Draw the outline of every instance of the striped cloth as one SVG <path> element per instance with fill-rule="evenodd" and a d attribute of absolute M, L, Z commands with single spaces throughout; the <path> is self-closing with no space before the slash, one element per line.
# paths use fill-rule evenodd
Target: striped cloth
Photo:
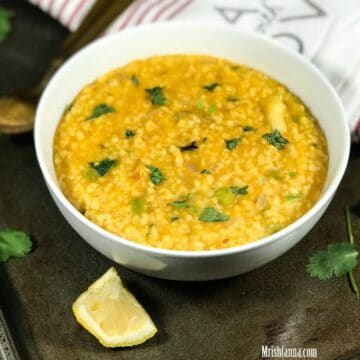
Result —
<path fill-rule="evenodd" d="M 181 0 L 135 0 L 109 27 L 105 33 L 117 32 L 132 26 L 161 21 L 168 21 L 173 19 L 188 20 L 195 20 L 216 23 L 222 22 L 233 25 L 243 29 L 249 29 L 262 33 L 278 40 L 298 51 L 311 60 L 327 77 L 336 89 L 344 104 L 347 119 L 353 132 L 353 140 L 360 143 L 360 0 L 350 0 L 343 1 L 335 0 Z M 72 31 L 76 30 L 96 0 L 28 0 L 56 19 Z"/>

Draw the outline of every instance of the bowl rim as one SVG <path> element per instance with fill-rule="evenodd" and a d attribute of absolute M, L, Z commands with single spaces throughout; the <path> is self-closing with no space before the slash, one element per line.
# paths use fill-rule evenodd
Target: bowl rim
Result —
<path fill-rule="evenodd" d="M 39 102 L 36 112 L 34 130 L 34 137 L 36 156 L 45 181 L 51 193 L 77 221 L 89 228 L 98 235 L 98 241 L 102 241 L 102 237 L 115 243 L 154 255 L 163 255 L 176 258 L 204 258 L 230 255 L 252 251 L 278 241 L 287 236 L 306 223 L 320 210 L 325 207 L 335 193 L 345 172 L 348 163 L 351 142 L 349 124 L 346 122 L 344 108 L 338 95 L 328 79 L 307 59 L 298 53 L 273 39 L 252 31 L 239 29 L 229 25 L 217 24 L 195 21 L 174 21 L 170 22 L 148 24 L 130 28 L 117 33 L 110 34 L 96 40 L 79 50 L 64 63 L 53 76 L 43 93 Z M 210 250 L 177 250 L 154 247 L 129 240 L 106 230 L 93 222 L 80 213 L 75 207 L 65 196 L 58 185 L 52 178 L 42 155 L 40 138 L 42 133 L 40 125 L 41 121 L 40 112 L 46 100 L 48 89 L 52 87 L 57 78 L 61 77 L 64 71 L 90 50 L 107 42 L 120 41 L 125 36 L 138 33 L 151 31 L 153 29 L 183 28 L 184 27 L 194 27 L 200 30 L 218 29 L 222 31 L 229 31 L 257 41 L 261 41 L 286 53 L 285 55 L 291 57 L 300 62 L 316 77 L 324 84 L 334 101 L 341 114 L 340 124 L 349 131 L 344 141 L 343 153 L 340 164 L 328 186 L 314 205 L 308 211 L 295 221 L 279 231 L 273 234 L 251 242 L 227 248 Z"/>

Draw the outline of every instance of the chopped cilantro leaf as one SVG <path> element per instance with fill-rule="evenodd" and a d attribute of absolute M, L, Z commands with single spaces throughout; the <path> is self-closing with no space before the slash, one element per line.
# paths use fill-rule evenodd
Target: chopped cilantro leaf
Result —
<path fill-rule="evenodd" d="M 5 229 L 0 231 L 0 262 L 5 262 L 11 257 L 15 257 L 20 258 L 27 254 L 31 250 L 32 244 L 29 236 L 25 233 L 21 231 L 10 229 Z"/>
<path fill-rule="evenodd" d="M 192 206 L 191 205 L 189 202 L 190 197 L 188 194 L 187 196 L 173 202 L 169 203 L 169 205 L 175 208 L 183 208 L 188 209 Z"/>
<path fill-rule="evenodd" d="M 95 170 L 97 172 L 98 176 L 102 177 L 106 175 L 112 167 L 116 166 L 117 164 L 117 160 L 105 159 L 98 162 L 89 162 L 88 165 L 89 165 L 91 169 Z"/>
<path fill-rule="evenodd" d="M 227 99 L 227 101 L 232 102 L 236 102 L 240 100 L 238 97 L 234 96 L 228 96 Z"/>
<path fill-rule="evenodd" d="M 244 126 L 242 128 L 244 132 L 252 132 L 257 130 L 253 127 L 248 125 Z"/>
<path fill-rule="evenodd" d="M 211 174 L 211 171 L 207 169 L 203 169 L 200 173 L 201 174 Z"/>
<path fill-rule="evenodd" d="M 296 177 L 298 175 L 297 172 L 289 172 L 288 175 L 293 178 L 294 177 Z"/>
<path fill-rule="evenodd" d="M 203 89 L 208 90 L 206 91 L 212 92 L 219 86 L 221 85 L 218 83 L 213 83 L 211 84 L 210 84 L 203 86 Z"/>
<path fill-rule="evenodd" d="M 150 170 L 150 179 L 154 185 L 160 185 L 162 181 L 166 180 L 166 179 L 165 175 L 161 172 L 159 168 L 156 167 L 151 165 L 147 165 L 146 167 Z"/>
<path fill-rule="evenodd" d="M 196 145 L 196 141 L 192 141 L 190 144 L 183 146 L 179 147 L 181 152 L 197 150 L 199 148 L 197 144 Z"/>
<path fill-rule="evenodd" d="M 157 86 L 157 87 L 146 89 L 145 90 L 150 96 L 151 102 L 154 106 L 155 105 L 161 106 L 166 104 L 166 98 L 163 92 L 163 88 Z"/>
<path fill-rule="evenodd" d="M 237 147 L 241 140 L 241 138 L 232 138 L 234 139 L 225 140 L 226 148 L 230 150 L 234 150 Z"/>
<path fill-rule="evenodd" d="M 93 110 L 92 114 L 87 117 L 86 120 L 89 120 L 97 118 L 103 115 L 115 112 L 115 109 L 112 107 L 105 104 L 98 104 Z"/>
<path fill-rule="evenodd" d="M 206 222 L 225 222 L 229 220 L 229 216 L 220 212 L 219 212 L 213 207 L 205 207 L 200 214 L 198 219 L 201 221 Z"/>
<path fill-rule="evenodd" d="M 267 140 L 269 144 L 273 145 L 275 147 L 279 150 L 285 149 L 285 147 L 289 142 L 288 140 L 284 138 L 278 130 L 275 130 L 271 133 L 269 133 L 262 136 L 263 138 Z"/>
<path fill-rule="evenodd" d="M 140 82 L 138 78 L 135 74 L 133 74 L 130 79 L 134 86 L 139 86 L 140 84 Z"/>
<path fill-rule="evenodd" d="M 125 138 L 129 138 L 134 137 L 136 133 L 132 130 L 130 129 L 126 129 L 125 132 Z"/>
<path fill-rule="evenodd" d="M 230 188 L 232 192 L 236 195 L 244 195 L 248 194 L 248 185 L 242 187 L 236 186 L 231 186 Z"/>
<path fill-rule="evenodd" d="M 179 218 L 178 216 L 172 216 L 170 219 L 171 222 L 177 221 Z"/>

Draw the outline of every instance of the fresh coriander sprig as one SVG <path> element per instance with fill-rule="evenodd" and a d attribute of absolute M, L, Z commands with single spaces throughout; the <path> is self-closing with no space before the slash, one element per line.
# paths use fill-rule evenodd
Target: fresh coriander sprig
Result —
<path fill-rule="evenodd" d="M 24 256 L 31 251 L 32 244 L 31 239 L 27 234 L 23 232 L 18 230 L 9 229 L 5 229 L 0 231 L 0 262 L 5 262 L 11 257 L 15 257 L 20 258 Z"/>
<path fill-rule="evenodd" d="M 328 245 L 327 249 L 319 252 L 312 256 L 306 268 L 307 272 L 313 277 L 317 277 L 321 280 L 326 280 L 336 276 L 338 277 L 343 275 L 348 274 L 350 284 L 352 289 L 358 298 L 360 297 L 359 289 L 357 285 L 352 271 L 357 265 L 358 252 L 355 248 L 349 209 L 345 207 L 345 217 L 348 241 L 343 243 L 337 243 Z"/>

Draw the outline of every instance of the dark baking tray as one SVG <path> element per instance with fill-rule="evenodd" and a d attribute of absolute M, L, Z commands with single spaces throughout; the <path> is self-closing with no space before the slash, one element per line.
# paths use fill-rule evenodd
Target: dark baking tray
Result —
<path fill-rule="evenodd" d="M 0 266 L 0 303 L 20 359 L 97 359 L 127 359 L 132 360 L 165 359 L 233 359 L 248 360 L 261 358 L 261 345 L 276 346 L 317 348 L 319 359 L 357 359 L 360 352 L 360 301 L 352 294 L 345 277 L 323 282 L 310 278 L 304 270 L 310 255 L 331 243 L 346 240 L 343 212 L 344 205 L 356 205 L 360 200 L 360 148 L 353 146 L 349 169 L 329 209 L 313 230 L 293 249 L 278 259 L 256 271 L 231 279 L 202 283 L 181 283 L 150 278 L 116 266 L 123 280 L 152 316 L 159 329 L 158 335 L 139 347 L 117 350 L 106 349 L 76 323 L 71 312 L 71 305 L 78 295 L 94 280 L 114 264 L 91 248 L 73 231 L 57 210 L 46 188 L 36 161 L 32 136 L 14 138 L 0 137 L 0 228 L 7 226 L 22 229 L 31 234 L 35 245 L 31 254 L 22 259 L 14 259 Z M 22 1 L 7 1 L 9 6 L 17 9 L 16 27 L 12 36 L 6 44 L 0 46 L 0 69 L 7 69 L 6 77 L 1 71 L 0 91 L 34 80 L 56 49 L 56 45 L 66 34 L 65 30 Z M 360 242 L 360 214 L 353 216 L 355 238 Z M 36 38 L 35 45 L 24 54 L 19 46 Z M 19 52 L 19 60 L 9 62 L 10 49 Z M 23 65 L 24 55 L 28 57 L 28 65 Z M 39 36 L 39 23 L 45 35 Z M 25 37 L 24 24 L 28 24 Z M 355 275 L 360 278 L 358 269 Z"/>

